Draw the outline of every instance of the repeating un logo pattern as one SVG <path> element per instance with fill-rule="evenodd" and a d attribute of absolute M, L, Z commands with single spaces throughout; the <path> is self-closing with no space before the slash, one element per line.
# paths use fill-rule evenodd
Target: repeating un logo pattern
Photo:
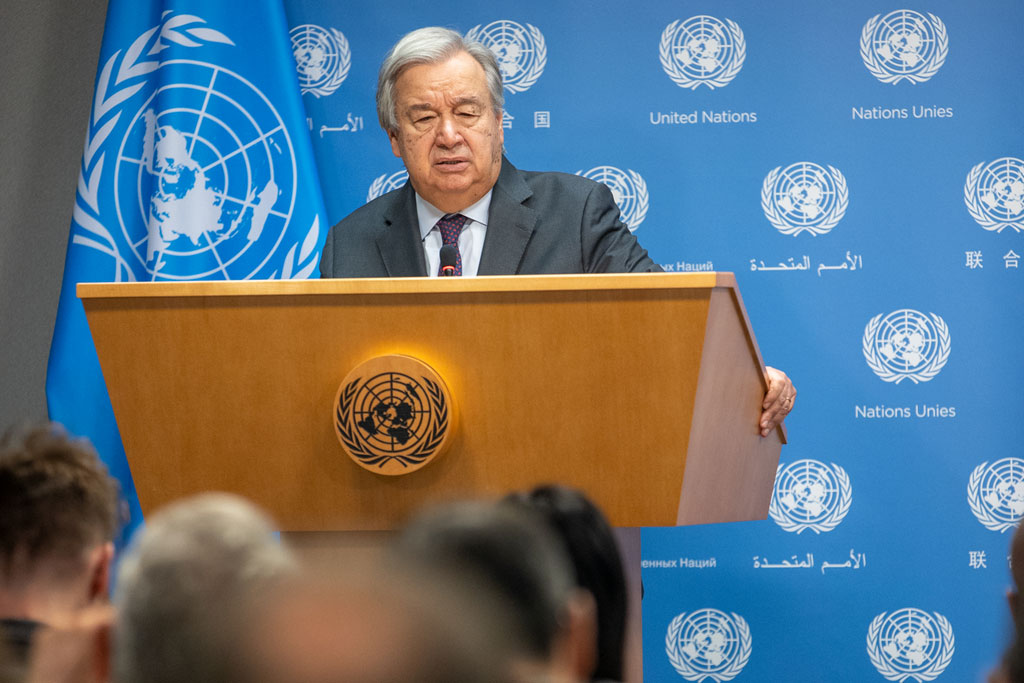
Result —
<path fill-rule="evenodd" d="M 482 27 L 478 25 L 468 31 L 465 39 L 478 41 L 487 46 L 496 56 L 504 85 L 510 92 L 516 93 L 528 90 L 540 77 L 545 67 L 547 58 L 545 39 L 538 28 L 528 23 L 524 25 L 508 20 L 499 20 Z"/>
<path fill-rule="evenodd" d="M 1008 227 L 1018 232 L 1024 231 L 1024 161 L 1011 157 L 1004 157 L 990 163 L 980 163 L 968 173 L 964 189 L 964 197 L 967 208 L 974 220 L 987 230 L 999 232 Z"/>
<path fill-rule="evenodd" d="M 585 172 L 578 170 L 576 174 L 604 184 L 611 190 L 614 200 L 620 211 L 623 221 L 628 227 L 630 231 L 635 231 L 645 218 L 649 207 L 649 195 L 646 183 L 640 174 L 630 169 L 624 171 L 613 166 L 597 166 Z"/>
<path fill-rule="evenodd" d="M 752 651 L 752 639 L 749 627 L 744 618 L 734 613 L 728 614 L 715 609 L 701 609 L 693 612 L 680 614 L 669 624 L 666 635 L 666 653 L 673 668 L 684 678 L 690 681 L 729 681 L 739 674 L 747 663 Z"/>
<path fill-rule="evenodd" d="M 930 614 L 915 608 L 904 608 L 888 614 L 883 612 L 873 619 L 867 633 L 867 652 L 872 663 L 882 676 L 891 681 L 932 681 L 946 669 L 954 654 L 955 638 L 950 622 L 938 612 Z"/>
<path fill-rule="evenodd" d="M 378 197 L 386 193 L 404 186 L 408 180 L 408 173 L 405 169 L 390 174 L 383 174 L 375 179 L 369 187 L 366 201 L 369 202 Z"/>
<path fill-rule="evenodd" d="M 828 465 L 817 460 L 803 459 L 778 468 L 768 514 L 783 530 L 799 534 L 808 529 L 818 534 L 832 530 L 840 524 L 849 511 L 852 501 L 852 489 L 849 477 L 845 470 L 837 464 Z"/>
<path fill-rule="evenodd" d="M 351 65 L 351 53 L 348 41 L 341 32 L 333 28 L 328 29 L 314 24 L 304 24 L 293 28 L 290 32 L 290 36 L 302 94 L 312 94 L 318 97 L 329 95 L 336 91 L 348 75 Z"/>
<path fill-rule="evenodd" d="M 296 158 L 286 127 L 270 100 L 248 80 L 223 66 L 189 59 L 158 60 L 156 56 L 174 44 L 177 51 L 200 52 L 208 42 L 235 44 L 196 16 L 164 13 L 162 23 L 139 36 L 126 50 L 114 52 L 99 73 L 74 215 L 73 243 L 113 257 L 115 281 L 143 279 L 186 280 L 205 278 L 239 279 L 308 277 L 316 267 L 319 220 L 315 214 L 304 238 L 295 241 L 283 260 L 270 261 L 289 232 L 296 200 Z M 118 223 L 119 233 L 107 227 Z"/>
<path fill-rule="evenodd" d="M 903 9 L 892 12 L 884 16 L 878 15 L 868 20 L 863 28 L 860 43 L 860 55 L 869 72 L 881 82 L 895 84 L 903 80 L 919 83 L 929 80 L 942 66 L 948 54 L 948 35 L 943 22 L 933 14 L 923 15 L 917 12 Z"/>
<path fill-rule="evenodd" d="M 746 55 L 746 46 L 743 32 L 736 23 L 728 19 L 722 20 L 706 15 L 698 15 L 685 20 L 672 21 L 663 31 L 659 46 L 660 61 L 666 74 L 680 87 L 696 90 L 701 84 L 711 89 L 723 87 L 733 80 L 742 68 Z"/>
<path fill-rule="evenodd" d="M 781 234 L 794 236 L 806 231 L 814 235 L 823 235 L 832 230 L 844 216 L 848 206 L 849 197 L 846 180 L 840 171 L 831 165 L 826 168 L 812 162 L 798 162 L 784 168 L 778 167 L 769 172 L 763 182 L 761 194 L 762 208 L 767 219 Z"/>
<path fill-rule="evenodd" d="M 968 482 L 967 493 L 968 504 L 979 522 L 992 531 L 1005 532 L 1016 527 L 1024 515 L 1024 459 L 1009 457 L 993 462 L 990 466 L 987 461 L 979 465 L 973 470 Z"/>
<path fill-rule="evenodd" d="M 948 360 L 951 346 L 948 328 L 943 319 L 934 313 L 926 314 L 910 309 L 901 309 L 886 315 L 880 314 L 872 318 L 866 325 L 862 341 L 862 349 L 868 366 L 884 381 L 898 384 L 907 378 L 915 383 L 930 381 L 939 373 Z"/>

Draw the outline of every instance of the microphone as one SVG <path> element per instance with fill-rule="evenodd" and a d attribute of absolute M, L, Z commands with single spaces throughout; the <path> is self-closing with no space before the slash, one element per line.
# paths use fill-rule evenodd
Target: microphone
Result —
<path fill-rule="evenodd" d="M 456 247 L 450 243 L 442 246 L 439 253 L 440 267 L 440 275 L 443 277 L 455 276 L 455 269 L 459 253 Z"/>

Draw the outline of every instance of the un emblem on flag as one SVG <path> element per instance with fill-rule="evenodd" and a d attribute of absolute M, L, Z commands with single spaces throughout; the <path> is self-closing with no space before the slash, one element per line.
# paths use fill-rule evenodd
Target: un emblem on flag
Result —
<path fill-rule="evenodd" d="M 1016 527 L 1024 515 L 1024 458 L 1008 457 L 991 463 L 983 462 L 973 470 L 968 482 L 967 493 L 968 503 L 972 512 L 981 524 L 991 531 L 1005 532 Z"/>
<path fill-rule="evenodd" d="M 832 530 L 840 524 L 849 511 L 852 501 L 852 489 L 849 477 L 844 468 L 834 463 L 830 465 L 811 459 L 803 459 L 778 468 L 768 514 L 783 530 L 799 534 L 806 530 L 811 530 L 818 534 Z"/>
<path fill-rule="evenodd" d="M 290 37 L 302 94 L 312 94 L 318 98 L 332 94 L 345 80 L 351 67 L 351 52 L 348 41 L 341 32 L 333 28 L 328 29 L 314 24 L 304 24 L 293 28 L 289 33 Z"/>
<path fill-rule="evenodd" d="M 794 236 L 804 232 L 819 235 L 827 234 L 839 223 L 848 207 L 849 195 L 846 181 L 842 173 L 833 166 L 823 167 L 813 162 L 798 162 L 784 168 L 778 167 L 769 172 L 764 179 L 761 192 L 762 210 L 769 221 L 781 234 Z"/>
<path fill-rule="evenodd" d="M 691 681 L 713 681 L 717 683 L 731 680 L 739 674 L 748 662 L 752 651 L 752 638 L 748 624 L 742 616 L 734 613 L 728 614 L 715 609 L 701 609 L 690 613 L 682 613 L 675 617 L 669 625 L 666 635 L 666 653 L 673 668 L 685 679 Z"/>
<path fill-rule="evenodd" d="M 155 278 L 188 280 L 219 276 L 225 279 L 247 279 L 260 269 L 280 243 L 294 204 L 296 168 L 290 140 L 273 105 L 245 79 L 221 67 L 182 60 L 161 65 L 162 79 L 168 84 L 157 87 L 132 119 L 120 148 L 115 173 L 115 197 L 120 225 L 136 259 Z"/>
<path fill-rule="evenodd" d="M 227 36 L 206 25 L 200 17 L 165 12 L 159 25 L 138 36 L 126 49 L 116 51 L 104 64 L 99 74 L 76 200 L 72 243 L 112 257 L 115 268 L 114 280 L 166 280 L 276 278 L 308 277 L 318 262 L 319 217 L 313 216 L 311 226 L 288 246 L 284 244 L 297 209 L 296 154 L 283 119 L 266 95 L 249 80 L 223 65 L 185 58 L 159 60 L 171 54 L 198 54 L 208 43 L 234 44 Z M 304 205 L 298 213 L 309 215 Z"/>
<path fill-rule="evenodd" d="M 698 15 L 685 20 L 672 21 L 663 31 L 659 46 L 660 61 L 665 72 L 678 86 L 695 90 L 702 85 L 712 89 L 723 87 L 732 81 L 742 68 L 746 55 L 745 35 L 736 23 L 728 19 L 722 20 L 706 15 Z"/>
<path fill-rule="evenodd" d="M 987 230 L 999 232 L 1008 227 L 1018 232 L 1024 231 L 1024 161 L 1011 157 L 1004 157 L 987 164 L 983 162 L 975 166 L 968 174 L 964 188 L 964 198 L 968 211 L 977 223 Z"/>
<path fill-rule="evenodd" d="M 607 186 L 611 191 L 615 202 L 621 213 L 623 223 L 627 225 L 631 232 L 635 231 L 643 221 L 649 208 L 649 195 L 646 183 L 640 174 L 630 169 L 623 171 L 613 166 L 597 166 L 585 172 L 578 170 L 576 174 L 601 183 Z"/>
<path fill-rule="evenodd" d="M 867 633 L 867 652 L 871 662 L 882 676 L 891 681 L 931 681 L 938 677 L 949 665 L 955 650 L 955 640 L 952 627 L 948 619 L 936 612 L 931 614 L 917 608 L 903 608 L 890 613 L 881 613 L 872 620 Z"/>
<path fill-rule="evenodd" d="M 871 319 L 866 326 L 862 340 L 862 348 L 867 364 L 878 377 L 887 382 L 899 383 L 906 379 L 916 383 L 929 381 L 939 373 L 948 360 L 951 348 L 950 334 L 944 320 L 934 313 L 926 314 L 910 309 L 899 309 L 887 315 L 880 314 Z"/>
<path fill-rule="evenodd" d="M 445 451 L 453 433 L 454 414 L 451 396 L 442 378 L 429 366 L 415 358 L 398 354 L 373 358 L 356 367 L 341 383 L 334 402 L 334 423 L 337 436 L 344 449 L 358 465 L 374 473 L 386 475 L 408 474 L 421 468 Z"/>
<path fill-rule="evenodd" d="M 860 53 L 867 70 L 881 82 L 895 84 L 903 80 L 919 83 L 929 80 L 942 66 L 948 54 L 948 36 L 944 24 L 936 15 L 929 13 L 926 17 L 919 12 L 903 9 L 870 18 L 863 27 L 860 42 Z"/>

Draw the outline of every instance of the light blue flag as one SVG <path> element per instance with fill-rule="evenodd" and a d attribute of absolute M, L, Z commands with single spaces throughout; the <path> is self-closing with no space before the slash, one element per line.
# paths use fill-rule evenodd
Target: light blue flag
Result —
<path fill-rule="evenodd" d="M 122 487 L 131 514 L 126 533 L 141 522 L 140 508 L 82 306 L 75 293 L 77 282 L 305 278 L 315 275 L 326 230 L 325 212 L 282 1 L 270 0 L 230 3 L 111 0 L 80 172 L 57 319 L 49 360 L 46 387 L 50 418 L 63 423 L 74 433 L 89 437 Z"/>

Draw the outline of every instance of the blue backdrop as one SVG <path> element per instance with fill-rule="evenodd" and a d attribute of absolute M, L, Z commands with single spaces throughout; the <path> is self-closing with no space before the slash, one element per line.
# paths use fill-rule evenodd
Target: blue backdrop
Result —
<path fill-rule="evenodd" d="M 521 168 L 585 173 L 610 184 L 643 245 L 669 270 L 735 270 L 766 361 L 789 372 L 800 389 L 768 521 L 644 532 L 644 670 L 648 680 L 977 680 L 996 660 L 1010 629 L 1003 594 L 1008 585 L 1007 548 L 1013 524 L 1024 511 L 1021 407 L 1024 276 L 1017 259 L 1024 253 L 1024 134 L 1020 80 L 1024 72 L 1024 5 L 1008 0 L 973 3 L 935 1 L 909 8 L 887 2 L 829 3 L 797 2 L 514 3 L 497 8 L 477 3 L 329 3 L 296 0 L 286 3 L 329 220 L 333 223 L 402 176 L 372 106 L 377 69 L 388 47 L 407 31 L 435 23 L 474 33 L 496 49 L 506 78 L 507 156 Z M 328 31 L 324 54 L 306 51 L 313 30 Z"/>
<path fill-rule="evenodd" d="M 269 0 L 240 14 L 228 3 L 153 0 L 145 13 L 134 3 L 111 1 L 47 383 L 52 415 L 93 438 L 131 493 L 130 479 L 73 284 L 85 280 L 304 277 L 312 273 L 327 227 L 372 197 L 405 181 L 373 112 L 376 71 L 388 48 L 407 31 L 436 23 L 471 32 L 498 53 L 506 81 L 506 148 L 519 168 L 583 173 L 611 186 L 628 224 L 667 271 L 735 271 L 765 359 L 790 374 L 799 388 L 768 521 L 697 528 L 644 530 L 644 668 L 647 681 L 979 680 L 1007 641 L 1008 540 L 1024 509 L 1019 349 L 1024 341 L 1024 126 L 1024 5 L 1014 0 L 935 0 L 911 8 L 870 0 L 854 3 L 780 2 L 519 2 L 511 4 Z M 197 210 L 207 223 L 183 221 Z"/>

